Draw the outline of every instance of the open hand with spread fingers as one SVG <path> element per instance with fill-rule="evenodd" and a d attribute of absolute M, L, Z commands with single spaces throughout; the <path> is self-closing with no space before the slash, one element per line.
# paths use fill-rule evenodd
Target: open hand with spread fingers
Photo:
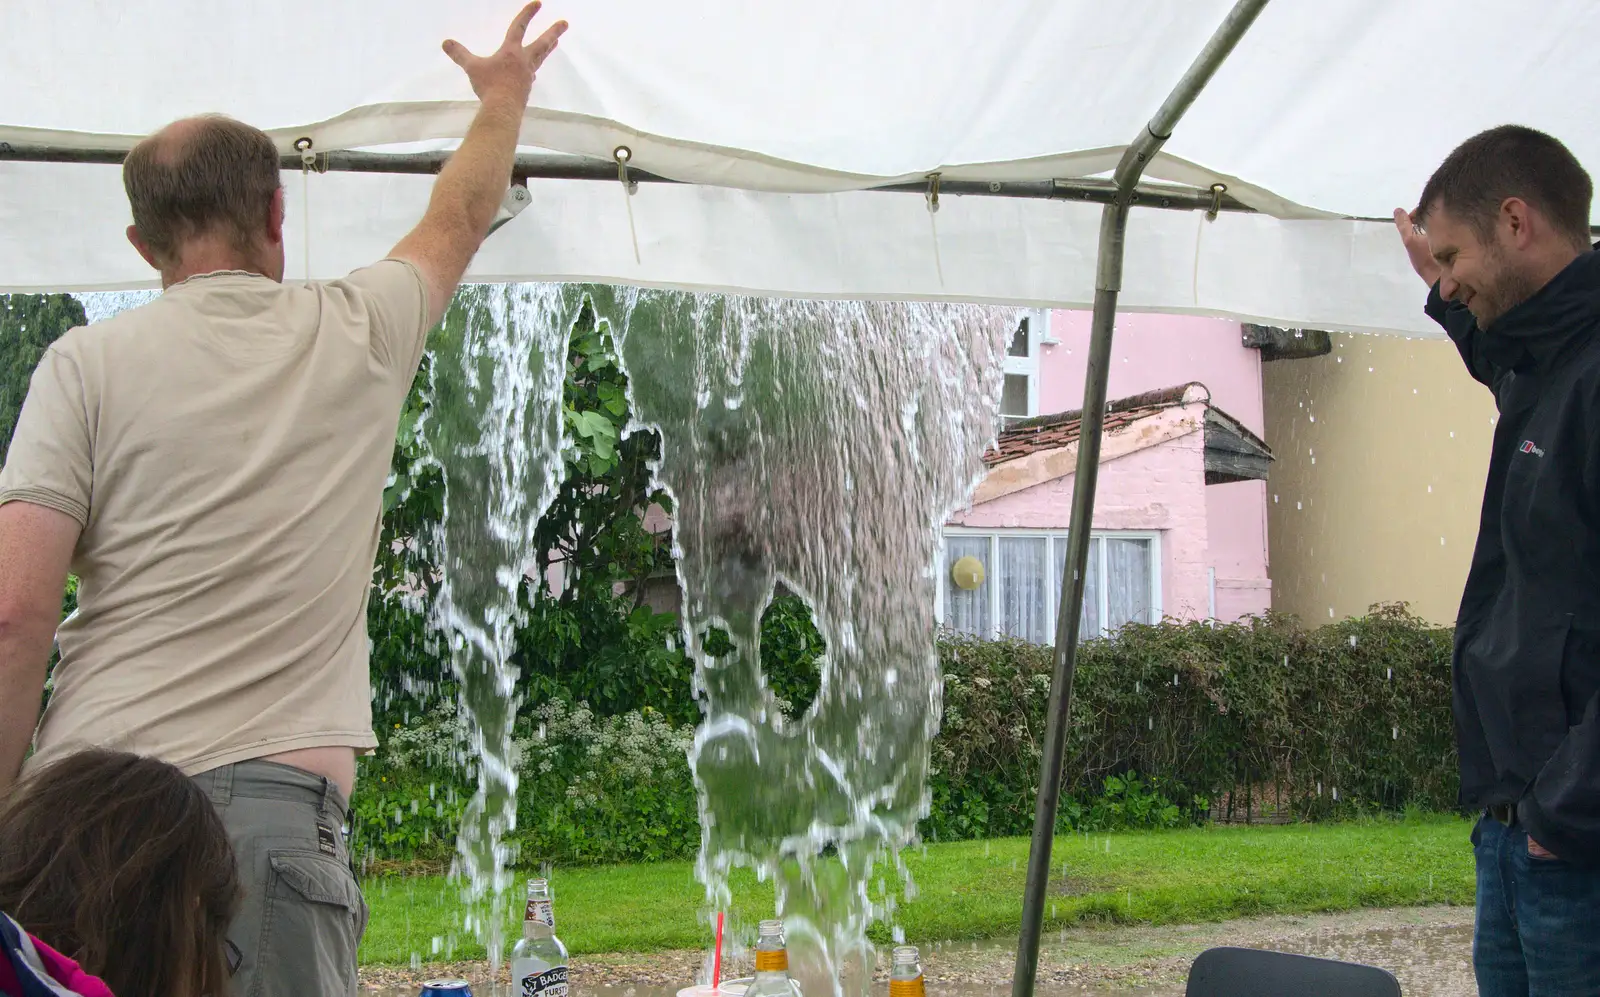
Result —
<path fill-rule="evenodd" d="M 475 93 L 484 104 L 502 100 L 526 107 L 536 73 L 568 27 L 566 20 L 557 21 L 530 43 L 524 43 L 527 31 L 542 5 L 537 0 L 523 7 L 511 24 L 500 48 L 488 56 L 477 56 L 455 39 L 443 42 L 444 52 L 465 71 Z"/>

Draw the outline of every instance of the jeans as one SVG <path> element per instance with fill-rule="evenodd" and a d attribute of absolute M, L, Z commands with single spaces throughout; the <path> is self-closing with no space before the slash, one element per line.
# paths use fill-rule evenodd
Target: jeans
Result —
<path fill-rule="evenodd" d="M 1578 868 L 1560 859 L 1535 858 L 1528 854 L 1528 833 L 1518 826 L 1508 827 L 1485 815 L 1471 834 L 1475 850 L 1477 891 L 1473 957 L 1480 997 L 1591 997 L 1600 993 L 1600 869 Z"/>

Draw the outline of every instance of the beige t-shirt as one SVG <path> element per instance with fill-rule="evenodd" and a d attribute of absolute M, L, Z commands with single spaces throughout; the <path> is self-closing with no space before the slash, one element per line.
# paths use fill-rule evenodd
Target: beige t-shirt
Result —
<path fill-rule="evenodd" d="M 286 285 L 239 271 L 203 275 L 174 286 L 149 304 L 66 334 L 45 353 L 33 377 L 0 478 L 0 503 L 23 501 L 59 510 L 83 524 L 72 567 L 80 580 L 78 612 L 58 629 L 61 659 L 29 769 L 86 743 L 161 757 L 191 774 L 265 755 L 325 745 L 373 749 L 365 613 L 397 423 L 424 349 L 428 306 L 420 276 L 409 263 L 388 260 L 323 285 Z"/>

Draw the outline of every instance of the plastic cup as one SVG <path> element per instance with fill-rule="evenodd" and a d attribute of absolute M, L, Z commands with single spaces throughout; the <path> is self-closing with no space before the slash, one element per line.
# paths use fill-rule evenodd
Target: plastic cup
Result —
<path fill-rule="evenodd" d="M 677 993 L 677 997 L 742 997 L 751 982 L 747 979 L 725 981 L 718 989 L 706 984 L 694 985 L 680 989 Z"/>

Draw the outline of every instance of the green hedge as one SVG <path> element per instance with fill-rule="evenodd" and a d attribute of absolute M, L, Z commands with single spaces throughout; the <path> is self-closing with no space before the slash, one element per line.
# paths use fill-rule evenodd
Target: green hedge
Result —
<path fill-rule="evenodd" d="M 1060 828 L 1162 827 L 1202 819 L 1229 800 L 1261 816 L 1260 790 L 1272 786 L 1268 818 L 1311 819 L 1412 806 L 1441 811 L 1454 807 L 1457 781 L 1450 706 L 1450 630 L 1428 626 L 1392 606 L 1362 618 L 1309 631 L 1279 615 L 1226 626 L 1197 623 L 1129 627 L 1116 638 L 1084 645 L 1075 682 Z M 519 721 L 522 785 L 516 841 L 523 864 L 657 860 L 692 855 L 699 841 L 694 792 L 683 753 L 692 731 L 651 706 L 616 717 L 599 717 L 582 707 L 552 700 Z M 935 742 L 931 813 L 922 826 L 925 837 L 942 840 L 1027 834 L 1031 827 L 1051 668 L 1051 649 L 1021 642 L 945 637 L 939 643 L 946 681 L 943 730 Z M 445 707 L 388 732 L 382 752 L 365 762 L 354 808 L 358 847 L 371 859 L 447 859 L 467 789 L 435 759 L 450 757 L 463 736 L 453 713 Z M 796 701 L 808 701 L 807 675 L 821 644 L 792 634 L 778 680 Z"/>
<path fill-rule="evenodd" d="M 1442 811 L 1455 806 L 1458 781 L 1450 704 L 1451 630 L 1426 625 L 1397 607 L 1377 607 L 1369 616 L 1308 631 L 1281 615 L 1216 627 L 1203 623 L 1130 626 L 1114 640 L 1088 642 L 1080 654 L 1071 713 L 1062 814 L 1069 821 L 1093 802 L 1109 777 L 1135 771 L 1196 818 L 1226 793 L 1242 812 L 1245 792 L 1259 812 L 1261 788 L 1273 786 L 1272 801 L 1294 819 L 1314 819 L 1365 809 L 1398 810 L 1411 805 Z M 934 805 L 927 829 L 941 837 L 997 836 L 1030 832 L 1052 661 L 1050 647 L 959 638 L 944 641 L 945 709 L 943 729 L 935 745 Z"/>

